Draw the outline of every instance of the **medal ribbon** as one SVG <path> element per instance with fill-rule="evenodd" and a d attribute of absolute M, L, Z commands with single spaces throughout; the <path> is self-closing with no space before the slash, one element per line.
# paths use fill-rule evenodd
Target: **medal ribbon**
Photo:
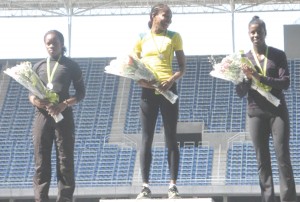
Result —
<path fill-rule="evenodd" d="M 267 45 L 266 49 L 264 61 L 264 64 L 262 68 L 260 64 L 260 63 L 256 54 L 255 53 L 254 49 L 252 49 L 252 53 L 256 63 L 260 70 L 263 76 L 266 76 L 267 63 L 268 57 L 267 59 L 268 53 L 268 47 Z M 260 86 L 266 90 L 266 91 L 270 91 L 272 88 L 270 86 L 260 83 L 262 82 L 257 81 L 259 86 Z"/>
<path fill-rule="evenodd" d="M 152 31 L 151 33 L 152 39 L 154 43 L 157 50 L 159 56 L 158 57 L 162 60 L 164 56 L 163 55 L 161 51 L 162 51 L 162 46 L 163 48 L 164 41 L 167 35 L 168 30 L 166 30 L 165 33 L 164 37 L 162 41 L 160 49 L 158 49 L 158 46 L 155 40 Z"/>
<path fill-rule="evenodd" d="M 268 58 L 267 60 L 268 52 L 268 47 L 267 45 L 266 50 L 264 61 L 264 64 L 263 69 L 261 66 L 257 56 L 255 53 L 255 52 L 253 49 L 252 51 L 255 61 L 257 65 L 260 69 L 263 76 L 266 76 L 266 72 L 267 62 Z"/>
<path fill-rule="evenodd" d="M 60 55 L 54 66 L 52 70 L 52 72 L 50 72 L 50 57 L 47 58 L 47 73 L 48 83 L 52 83 L 53 78 L 56 70 L 58 66 L 60 58 L 61 58 L 61 55 Z"/>

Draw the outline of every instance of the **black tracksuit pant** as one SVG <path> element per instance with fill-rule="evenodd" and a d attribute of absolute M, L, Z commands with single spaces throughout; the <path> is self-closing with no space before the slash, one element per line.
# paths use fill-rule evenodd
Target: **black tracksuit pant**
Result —
<path fill-rule="evenodd" d="M 170 172 L 170 176 L 171 180 L 177 180 L 179 161 L 179 151 L 176 136 L 177 131 L 178 111 L 178 101 L 174 104 L 173 104 L 161 95 L 157 95 L 154 90 L 150 89 L 142 88 L 142 96 L 140 106 L 140 110 L 142 129 L 142 143 L 140 153 L 141 170 L 143 182 L 149 183 L 149 175 L 152 158 L 152 151 L 151 153 L 154 132 L 159 111 L 161 112 L 164 126 L 165 138 L 166 143 L 168 150 L 168 163 Z M 176 85 L 173 85 L 171 89 L 177 95 Z"/>
<path fill-rule="evenodd" d="M 48 194 L 51 181 L 51 156 L 53 143 L 55 144 L 56 152 L 56 166 L 58 190 L 57 202 L 72 202 L 73 193 L 75 188 L 74 163 L 74 124 L 72 111 L 68 109 L 63 112 L 64 119 L 56 124 L 53 118 L 44 113 L 37 111 L 34 123 L 33 130 L 34 158 L 35 162 L 34 186 L 35 202 L 48 202 L 49 198 Z"/>
<path fill-rule="evenodd" d="M 261 190 L 262 202 L 275 202 L 274 189 L 269 144 L 269 140 L 270 134 L 272 134 L 274 147 L 279 171 L 280 193 L 281 202 L 296 202 L 296 195 L 294 177 L 290 157 L 289 140 L 290 132 L 288 110 L 283 106 L 276 114 L 256 108 L 248 110 L 249 118 L 249 128 L 257 158 L 259 179 Z"/>

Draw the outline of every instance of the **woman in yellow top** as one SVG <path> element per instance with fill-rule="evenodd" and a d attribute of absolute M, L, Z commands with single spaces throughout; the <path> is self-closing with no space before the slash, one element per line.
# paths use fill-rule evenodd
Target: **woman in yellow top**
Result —
<path fill-rule="evenodd" d="M 173 93 L 177 94 L 176 85 L 176 81 L 184 75 L 185 71 L 185 57 L 183 49 L 181 37 L 179 33 L 167 30 L 172 21 L 172 12 L 168 6 L 164 4 L 158 4 L 152 7 L 150 15 L 150 20 L 148 24 L 150 31 L 146 33 L 141 34 L 134 48 L 134 51 L 139 58 L 150 68 L 157 73 L 158 79 L 160 82 L 159 91 L 171 90 Z M 152 156 L 151 151 L 155 127 L 159 109 L 161 112 L 163 120 L 166 144 L 168 148 L 168 161 L 170 173 L 170 184 L 168 192 L 168 198 L 180 198 L 176 185 L 176 182 L 178 173 L 179 159 L 179 151 L 176 136 L 176 132 L 178 117 L 178 99 L 175 104 L 173 104 L 161 95 L 156 92 L 151 81 L 139 80 L 138 84 L 142 87 L 142 91 L 140 107 L 140 115 L 142 127 L 142 142 L 140 154 L 141 171 L 143 180 L 143 187 L 141 192 L 137 197 L 138 199 L 145 198 L 151 198 L 151 192 L 149 186 L 149 175 Z M 180 70 L 173 73 L 172 64 L 174 53 L 175 53 L 177 61 Z"/>

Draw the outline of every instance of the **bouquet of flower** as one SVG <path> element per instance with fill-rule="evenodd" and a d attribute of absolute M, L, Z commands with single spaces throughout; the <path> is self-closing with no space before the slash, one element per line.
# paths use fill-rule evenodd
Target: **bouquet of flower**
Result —
<path fill-rule="evenodd" d="M 23 62 L 11 68 L 7 68 L 4 72 L 6 74 L 10 76 L 36 96 L 41 99 L 45 99 L 49 101 L 49 102 L 53 104 L 57 104 L 59 100 L 59 96 L 54 92 L 46 88 L 36 73 L 33 71 L 32 66 L 30 62 Z M 62 114 L 59 114 L 53 117 L 56 122 L 60 122 L 63 118 Z"/>
<path fill-rule="evenodd" d="M 107 73 L 124 77 L 132 79 L 136 81 L 143 79 L 149 81 L 157 81 L 153 85 L 158 93 L 161 94 L 173 104 L 175 103 L 178 97 L 178 96 L 171 91 L 169 90 L 163 92 L 158 90 L 158 87 L 160 84 L 157 80 L 158 77 L 157 77 L 156 73 L 151 70 L 136 57 L 131 55 L 126 55 L 128 56 L 119 57 L 111 61 L 109 65 L 105 67 L 105 73 Z"/>
<path fill-rule="evenodd" d="M 209 58 L 210 61 L 213 67 L 213 69 L 210 73 L 211 76 L 225 80 L 231 81 L 232 82 L 236 85 L 240 83 L 245 79 L 246 79 L 246 76 L 242 70 L 242 65 L 245 64 L 250 67 L 255 71 L 257 71 L 252 63 L 248 58 L 244 56 L 243 51 L 240 51 L 240 53 L 234 53 L 226 56 L 222 59 L 220 63 L 217 63 L 215 59 L 213 57 Z M 280 100 L 276 97 L 274 96 L 270 93 L 271 87 L 263 84 L 254 78 L 253 77 L 253 81 L 251 84 L 251 88 L 257 91 L 258 92 L 270 102 L 274 105 L 277 106 L 280 104 Z"/>
<path fill-rule="evenodd" d="M 235 84 L 241 83 L 243 80 L 245 76 L 241 68 L 240 54 L 232 54 L 230 55 L 225 56 L 227 57 L 222 58 L 221 62 L 219 63 L 216 62 L 215 58 L 212 57 L 210 58 L 209 59 L 213 67 L 213 69 L 210 73 L 211 76 L 225 80 L 233 82 Z"/>

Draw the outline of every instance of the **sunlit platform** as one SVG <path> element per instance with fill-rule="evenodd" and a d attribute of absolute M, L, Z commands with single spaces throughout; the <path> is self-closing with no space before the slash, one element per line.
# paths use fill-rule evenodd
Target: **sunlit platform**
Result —
<path fill-rule="evenodd" d="M 211 198 L 184 198 L 180 199 L 144 199 L 140 200 L 136 199 L 100 199 L 99 202 L 127 202 L 140 201 L 145 202 L 149 201 L 166 202 L 213 202 L 215 201 Z"/>

